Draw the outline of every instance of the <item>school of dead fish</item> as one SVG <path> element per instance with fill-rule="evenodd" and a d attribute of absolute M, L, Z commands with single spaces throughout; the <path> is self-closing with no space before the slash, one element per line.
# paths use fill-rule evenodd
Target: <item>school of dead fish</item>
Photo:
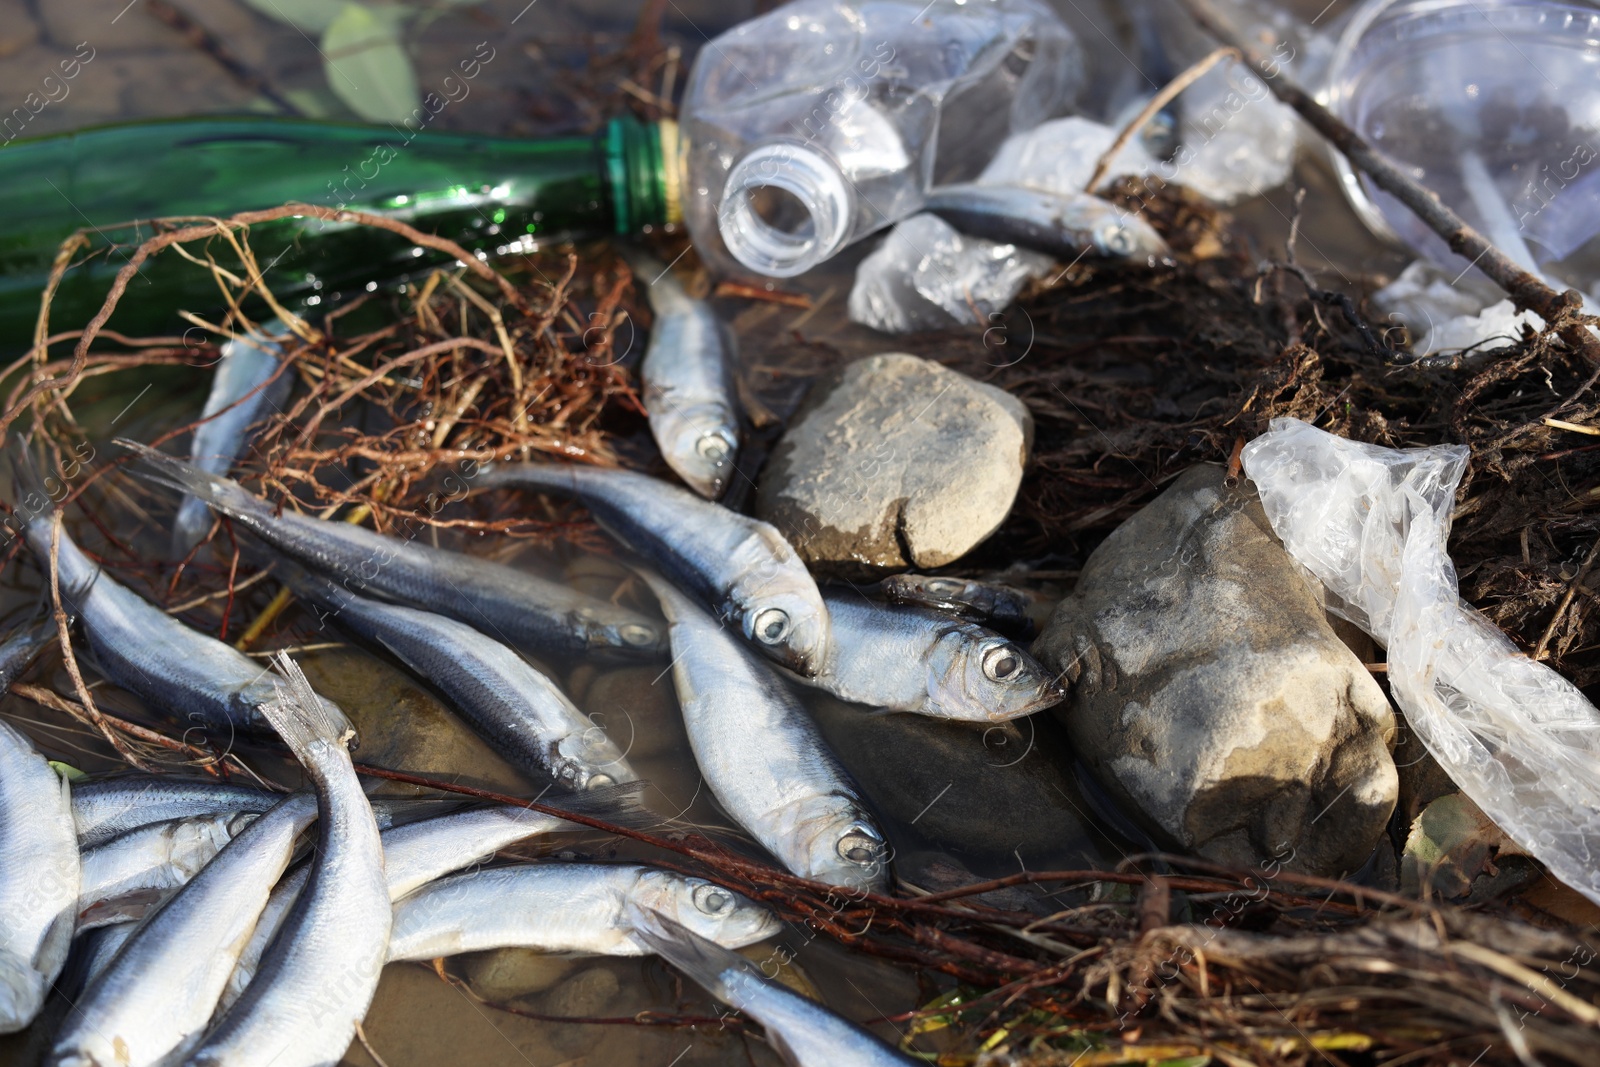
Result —
<path fill-rule="evenodd" d="M 254 1064 L 288 1067 L 339 1062 L 368 1008 L 384 964 L 516 945 L 554 953 L 659 954 L 718 998 L 762 1023 L 773 1048 L 794 1065 L 915 1063 L 862 1028 L 772 981 L 733 950 L 778 934 L 781 924 L 765 908 L 715 883 L 636 863 L 522 862 L 479 867 L 506 846 L 577 826 L 521 807 L 475 807 L 417 818 L 405 803 L 366 797 L 350 760 L 350 721 L 281 653 L 271 669 L 178 621 L 102 572 L 41 506 L 17 509 L 32 517 L 20 531 L 43 569 L 55 543 L 61 602 L 78 624 L 102 676 L 159 710 L 227 736 L 282 739 L 302 766 L 309 789 L 288 795 L 219 780 L 129 773 L 70 786 L 22 734 L 0 721 L 0 1034 L 27 1028 L 57 985 L 76 1000 L 46 1062 L 59 1067 Z M 776 528 L 717 504 L 734 467 L 739 425 L 728 331 L 662 269 L 649 291 L 656 316 L 641 375 L 650 428 L 669 466 L 694 492 L 633 472 L 547 463 L 485 464 L 473 482 L 575 498 L 624 547 L 660 604 L 666 623 L 499 563 L 277 508 L 225 476 L 259 410 L 240 403 L 287 380 L 271 338 L 228 345 L 188 462 L 129 441 L 143 478 L 183 493 L 172 543 L 186 553 L 218 514 L 254 536 L 285 583 L 323 619 L 391 652 L 510 764 L 559 790 L 564 808 L 624 822 L 638 816 L 638 778 L 620 747 L 522 653 L 553 657 L 596 651 L 667 658 L 697 767 L 717 802 L 750 837 L 793 874 L 870 892 L 888 887 L 888 848 L 874 815 L 802 706 L 796 684 L 875 708 L 970 722 L 1003 722 L 1061 701 L 1061 682 L 1003 634 L 1026 623 L 1014 592 L 961 579 L 899 575 L 870 590 L 821 588 Z M 0 681 L 7 685 L 56 633 L 52 624 L 21 626 L 0 645 Z M 26 445 L 10 446 L 19 501 L 41 493 Z M 315 837 L 309 859 L 293 863 L 303 834 Z M 952 195 L 949 211 L 973 207 Z"/>

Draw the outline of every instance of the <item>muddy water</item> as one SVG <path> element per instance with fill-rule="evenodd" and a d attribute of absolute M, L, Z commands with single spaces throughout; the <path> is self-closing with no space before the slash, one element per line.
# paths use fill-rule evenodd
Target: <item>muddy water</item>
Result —
<path fill-rule="evenodd" d="M 1140 844 L 1114 835 L 1122 820 L 1086 795 L 1049 716 L 987 731 L 884 716 L 810 696 L 818 722 L 883 819 L 902 879 L 930 890 L 1016 870 L 1110 866 Z M 388 967 L 366 1023 L 366 1037 L 387 1064 L 766 1064 L 778 1062 L 762 1042 L 727 1030 L 559 1023 L 531 1016 L 630 1018 L 641 1012 L 711 1011 L 704 997 L 654 960 L 551 959 L 522 951 L 454 959 L 449 970 L 483 998 L 518 1010 L 488 1007 L 420 965 Z M 142 10 L 99 0 L 0 0 L 0 97 L 8 107 L 81 40 L 97 53 L 67 97 L 35 116 L 31 134 L 126 118 L 233 111 L 257 107 L 252 94 Z M 420 23 L 411 43 L 424 86 L 485 38 L 498 50 L 469 99 L 439 115 L 439 127 L 532 136 L 594 121 L 597 106 L 572 91 L 587 51 L 616 44 L 632 27 L 636 0 L 494 0 Z M 364 735 L 363 759 L 512 792 L 536 792 L 393 663 L 290 615 L 280 641 L 326 646 L 304 653 L 312 678 L 356 717 Z M 811 375 L 839 360 L 899 348 L 936 356 L 950 345 L 988 345 L 990 334 L 898 341 L 851 326 L 842 312 L 859 249 L 790 286 L 813 297 L 809 312 L 769 303 L 723 301 L 719 308 L 735 327 L 752 384 L 780 415 L 792 407 Z M 700 783 L 677 716 L 666 661 L 547 663 L 577 701 L 628 748 L 630 761 L 652 784 L 653 809 L 707 826 L 728 826 Z M 901 971 L 791 933 L 782 938 L 796 958 L 785 978 L 854 1019 L 870 1020 L 904 1013 L 939 992 Z M 308 111 L 335 114 L 317 55 L 296 31 L 256 15 L 237 0 L 189 5 L 241 60 Z M 84 424 L 143 437 L 194 417 L 208 384 L 199 372 L 176 370 L 139 380 L 100 379 L 79 392 L 74 409 Z M 1301 175 L 1319 209 L 1305 220 L 1299 251 L 1302 263 L 1343 265 L 1349 278 L 1403 264 L 1362 237 L 1321 167 L 1312 161 Z M 0 711 L 51 755 L 94 773 L 115 767 L 101 743 L 34 706 L 7 696 Z M 132 498 L 94 496 L 92 507 L 127 523 L 116 532 L 140 554 L 159 555 L 172 501 L 128 487 Z M 678 0 L 667 6 L 666 33 L 688 63 L 703 40 L 751 13 L 757 5 Z M 515 562 L 607 596 L 619 588 L 609 563 L 518 550 Z M 1290 194 L 1280 190 L 1241 211 L 1265 249 L 1280 248 L 1292 211 Z M 10 563 L 0 575 L 0 617 L 11 618 L 34 602 L 39 579 L 29 564 Z M 608 839 L 570 835 L 525 850 L 602 859 L 638 854 Z M 0 1040 L 0 1064 L 36 1062 L 46 1027 Z M 67 693 L 71 684 L 52 655 L 29 679 Z M 157 578 L 110 551 L 119 577 L 146 591 Z M 1053 911 L 1060 901 L 1016 891 L 996 904 Z M 138 715 L 138 702 L 103 685 L 96 695 L 110 709 Z M 211 603 L 185 615 L 195 625 L 217 631 L 222 613 Z M 262 607 L 273 590 L 266 582 L 243 595 L 244 607 Z M 1086 36 L 1082 13 L 1090 4 L 1061 5 Z M 370 1065 L 368 1052 L 353 1045 L 346 1062 Z M 505 546 L 466 541 L 466 550 L 501 553 Z M 105 548 L 97 531 L 81 529 L 87 547 Z M 150 524 L 132 518 L 129 503 L 148 509 Z M 747 479 L 730 494 L 735 504 L 750 491 Z M 1111 62 L 1112 49 L 1096 48 L 1097 63 Z M 1102 23 L 1108 38 L 1121 32 L 1114 19 Z M 756 449 L 746 460 L 751 474 L 762 458 Z"/>

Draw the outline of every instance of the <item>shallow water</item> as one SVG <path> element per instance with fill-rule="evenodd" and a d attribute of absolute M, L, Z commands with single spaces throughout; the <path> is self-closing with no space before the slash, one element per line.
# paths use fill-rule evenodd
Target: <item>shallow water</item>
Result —
<path fill-rule="evenodd" d="M 992 731 L 879 715 L 807 693 L 822 730 L 866 792 L 892 842 L 899 877 L 929 890 L 1016 871 L 1111 866 L 1140 846 L 1113 835 L 1118 819 L 1083 794 L 1054 721 L 1047 714 Z M 254 96 L 141 9 L 96 0 L 0 0 L 0 99 L 8 108 L 81 39 L 97 50 L 69 96 L 35 116 L 27 133 L 56 132 L 123 118 L 235 111 L 250 107 Z M 726 1030 L 555 1023 L 484 1006 L 420 965 L 388 967 L 365 1026 L 371 1045 L 393 1067 L 409 1064 L 776 1064 L 763 1042 Z M 598 116 L 569 90 L 585 49 L 613 44 L 630 30 L 639 4 L 633 0 L 497 0 L 442 14 L 415 34 L 412 44 L 424 86 L 485 37 L 498 49 L 470 98 L 440 114 L 439 127 L 529 136 L 572 128 Z M 364 738 L 361 759 L 389 752 L 393 766 L 511 792 L 537 792 L 398 668 L 332 634 L 339 647 L 310 651 L 304 660 L 314 682 L 356 717 Z M 988 345 L 990 333 L 894 340 L 848 324 L 842 312 L 859 249 L 787 287 L 811 294 L 811 311 L 746 300 L 718 302 L 737 334 L 751 383 L 780 415 L 791 409 L 812 375 L 842 359 L 904 347 L 934 357 L 956 345 Z M 658 811 L 710 826 L 728 825 L 703 790 L 679 722 L 665 661 L 595 661 L 547 664 L 573 697 L 625 746 Z M 510 951 L 458 958 L 449 967 L 487 996 L 533 1014 L 617 1018 L 643 1012 L 712 1011 L 706 997 L 655 960 L 552 960 Z M 807 985 L 839 1012 L 861 1021 L 904 1013 L 938 993 L 901 969 L 790 933 L 783 939 L 797 956 L 789 981 Z M 298 102 L 327 106 L 321 63 L 298 32 L 228 1 L 188 6 L 245 62 Z M 207 382 L 204 372 L 179 370 L 154 376 L 149 394 L 103 379 L 80 390 L 74 409 L 86 426 L 109 426 L 144 439 L 197 413 Z M 1374 247 L 1358 236 L 1321 169 L 1304 170 L 1313 198 L 1331 208 L 1306 221 L 1301 260 L 1373 263 Z M 92 772 L 114 768 L 102 745 L 34 706 L 6 696 L 0 713 L 29 732 L 50 755 Z M 684 70 L 702 41 L 751 13 L 757 5 L 677 0 L 667 6 L 666 37 L 683 48 Z M 614 564 L 518 549 L 518 564 L 573 577 L 589 591 L 609 595 L 619 584 Z M 1290 195 L 1282 190 L 1240 212 L 1274 248 L 1288 227 Z M 14 562 L 0 573 L 0 619 L 34 604 L 37 575 Z M 611 839 L 577 835 L 530 847 L 604 859 L 639 853 Z M 32 1063 L 41 1052 L 42 1026 L 0 1041 L 0 1064 Z M 52 652 L 29 679 L 67 693 L 71 685 Z M 997 904 L 1053 910 L 1057 900 L 1015 890 Z M 132 533 L 134 545 L 157 557 L 164 538 L 153 528 Z M 101 685 L 95 695 L 111 709 L 134 710 L 137 702 Z M 164 524 L 173 502 L 160 494 L 136 496 Z M 221 617 L 213 603 L 189 619 L 214 629 Z M 267 582 L 247 593 L 245 604 L 260 608 L 273 589 Z M 96 510 L 127 517 L 119 501 L 95 500 Z M 370 1055 L 353 1045 L 346 1063 L 371 1064 Z M 737 506 L 751 489 L 746 478 L 729 495 Z M 763 457 L 754 448 L 743 462 L 752 474 Z M 104 545 L 91 530 L 79 530 L 89 548 Z M 505 548 L 466 540 L 469 552 Z M 1022 338 L 1027 323 L 1006 323 Z M 328 641 L 300 628 L 302 640 Z"/>

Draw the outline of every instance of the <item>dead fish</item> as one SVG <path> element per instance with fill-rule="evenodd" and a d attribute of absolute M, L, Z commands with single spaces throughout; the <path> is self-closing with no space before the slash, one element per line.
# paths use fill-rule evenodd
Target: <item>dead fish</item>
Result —
<path fill-rule="evenodd" d="M 961 617 L 1010 636 L 1026 640 L 1035 629 L 1029 609 L 1035 604 L 1035 596 L 1026 591 L 1004 585 L 955 577 L 902 573 L 885 578 L 870 592 L 892 604 L 922 607 Z"/>
<path fill-rule="evenodd" d="M 488 859 L 501 849 L 542 834 L 583 829 L 575 823 L 522 807 L 500 806 L 451 813 L 385 830 L 381 836 L 384 851 L 385 875 L 391 901 L 397 901 L 447 874 Z M 242 993 L 254 976 L 260 960 L 307 881 L 310 866 L 301 866 L 284 877 L 276 886 L 238 962 L 219 1006 L 225 1009 Z M 632 825 L 655 817 L 640 805 L 638 782 L 550 800 L 566 809 Z"/>
<path fill-rule="evenodd" d="M 776 672 L 692 601 L 655 574 L 643 574 L 659 597 L 671 625 L 674 681 L 686 729 L 700 772 L 723 809 L 793 873 L 830 884 L 876 889 L 888 881 L 884 838 L 811 718 Z"/>
<path fill-rule="evenodd" d="M 174 820 L 139 828 L 80 853 L 82 875 L 77 906 L 77 932 L 141 917 L 145 910 L 188 882 L 257 816 L 250 813 L 229 812 L 219 815 Z"/>
<path fill-rule="evenodd" d="M 642 865 L 551 862 L 500 867 L 435 880 L 395 905 L 389 960 L 422 960 L 501 947 L 524 947 L 550 953 L 583 953 L 619 956 L 643 956 L 651 950 L 635 936 L 630 906 L 650 907 L 722 945 L 738 948 L 776 934 L 782 926 L 767 909 L 726 888 L 704 880 Z"/>
<path fill-rule="evenodd" d="M 974 722 L 1000 722 L 1026 715 L 1061 702 L 1067 692 L 1056 675 L 1007 638 L 977 625 L 929 609 L 881 604 L 852 591 L 828 590 L 824 595 L 836 634 L 823 670 L 806 682 L 846 700 L 888 710 L 910 712 L 938 718 Z"/>
<path fill-rule="evenodd" d="M 769 1043 L 789 1067 L 907 1067 L 924 1062 L 901 1053 L 869 1031 L 775 981 L 768 981 L 757 964 L 710 940 L 671 918 L 641 910 L 634 923 L 635 936 L 722 1002 L 761 1023 Z"/>
<path fill-rule="evenodd" d="M 564 789 L 581 790 L 637 780 L 621 749 L 546 676 L 514 650 L 462 622 L 423 610 L 355 596 L 335 583 L 308 575 L 292 565 L 283 575 L 287 585 L 325 610 L 319 613 L 385 647 L 434 689 L 503 757 L 526 772 L 551 778 Z"/>
<path fill-rule="evenodd" d="M 1083 255 L 1153 264 L 1170 256 L 1168 245 L 1147 222 L 1135 214 L 1123 211 L 1108 201 L 1086 193 L 1063 195 L 1029 187 L 965 183 L 934 188 L 922 208 L 940 216 L 963 233 L 999 242 L 1013 244 L 1076 262 Z"/>
<path fill-rule="evenodd" d="M 309 880 L 261 962 L 255 978 L 188 1060 L 197 1067 L 306 1067 L 340 1062 L 375 992 L 390 936 L 391 914 L 379 829 L 346 747 L 350 734 L 324 712 L 299 667 L 284 653 L 276 663 L 288 680 L 282 701 L 264 710 L 313 780 L 321 813 L 317 846 Z"/>
<path fill-rule="evenodd" d="M 69 787 L 24 735 L 0 721 L 0 1035 L 25 1029 L 40 1011 L 46 995 L 63 967 L 70 946 L 80 879 L 80 866 L 72 820 Z"/>
<path fill-rule="evenodd" d="M 192 629 L 122 586 L 94 564 L 62 529 L 57 554 L 61 599 L 64 607 L 80 619 L 100 670 L 114 683 L 142 697 L 156 712 L 168 714 L 213 732 L 224 748 L 236 731 L 269 736 L 270 728 L 259 712 L 262 705 L 275 699 L 275 688 L 268 670 L 231 646 Z M 42 568 L 49 572 L 54 511 L 34 507 L 35 516 L 24 528 L 24 536 Z M 44 490 L 27 488 L 40 484 L 24 446 L 19 444 L 12 459 L 18 482 L 27 499 L 49 500 Z M 324 700 L 327 713 L 348 725 L 341 710 Z"/>
<path fill-rule="evenodd" d="M 190 778 L 176 775 L 131 773 L 77 781 L 72 791 L 72 812 L 80 849 L 87 850 L 140 827 L 177 820 L 243 813 L 260 814 L 272 808 L 284 796 L 258 787 L 208 778 Z"/>
<path fill-rule="evenodd" d="M 231 480 L 202 472 L 172 457 L 131 441 L 117 443 L 139 454 L 151 468 L 142 473 L 153 481 L 191 493 L 247 528 L 283 554 L 334 579 L 353 593 L 384 598 L 450 616 L 513 644 L 544 650 L 578 653 L 596 650 L 655 652 L 666 646 L 663 627 L 642 615 L 509 566 L 339 522 L 278 510 Z"/>
<path fill-rule="evenodd" d="M 714 500 L 722 495 L 733 472 L 739 441 L 739 417 L 733 385 L 733 338 L 706 302 L 691 298 L 666 266 L 636 249 L 623 251 L 636 277 L 643 284 L 654 315 L 647 350 L 640 365 L 643 399 L 651 432 L 665 461 L 699 495 Z"/>
<path fill-rule="evenodd" d="M 282 346 L 264 336 L 233 338 L 224 343 L 213 373 L 213 382 L 191 444 L 191 463 L 199 469 L 224 476 L 247 445 L 249 428 L 281 406 L 293 382 L 287 370 L 280 374 Z M 205 502 L 193 496 L 184 496 L 174 519 L 171 553 L 174 559 L 183 559 L 209 530 L 213 518 Z"/>
<path fill-rule="evenodd" d="M 290 860 L 296 838 L 318 815 L 315 798 L 297 793 L 287 797 L 244 829 L 184 886 L 133 930 L 120 950 L 89 985 L 57 1039 L 48 1062 L 55 1067 L 135 1067 L 177 1061 L 199 1040 L 237 957 L 274 884 Z"/>
<path fill-rule="evenodd" d="M 682 489 L 635 472 L 574 465 L 517 463 L 484 465 L 477 482 L 484 487 L 512 486 L 576 497 L 614 537 L 647 560 L 651 568 L 698 599 L 718 617 L 730 621 L 765 654 L 806 677 L 819 670 L 829 642 L 829 620 L 814 580 L 792 547 L 773 526 L 699 498 Z"/>

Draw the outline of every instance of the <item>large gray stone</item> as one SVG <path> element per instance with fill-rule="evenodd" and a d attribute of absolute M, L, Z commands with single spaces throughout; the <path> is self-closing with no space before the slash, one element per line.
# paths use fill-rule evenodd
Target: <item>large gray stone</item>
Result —
<path fill-rule="evenodd" d="M 1312 873 L 1339 874 L 1360 868 L 1377 844 L 1396 801 L 1397 777 L 1390 751 L 1396 720 L 1385 694 L 1327 621 L 1322 599 L 1272 534 L 1253 488 L 1228 489 L 1223 469 L 1207 465 L 1186 471 L 1165 493 L 1118 528 L 1088 559 L 1074 594 L 1063 601 L 1033 653 L 1075 681 L 1070 701 L 1057 708 L 1079 753 L 1103 784 L 1157 835 L 1217 862 L 1248 866 L 1272 861 Z"/>
<path fill-rule="evenodd" d="M 781 439 L 760 478 L 756 514 L 780 528 L 806 562 L 844 573 L 869 574 L 892 569 L 938 567 L 957 559 L 994 532 L 1008 514 L 1021 481 L 1032 433 L 1031 415 L 1020 401 L 1000 390 L 926 360 L 903 353 L 889 353 L 850 363 L 818 384 Z"/>

